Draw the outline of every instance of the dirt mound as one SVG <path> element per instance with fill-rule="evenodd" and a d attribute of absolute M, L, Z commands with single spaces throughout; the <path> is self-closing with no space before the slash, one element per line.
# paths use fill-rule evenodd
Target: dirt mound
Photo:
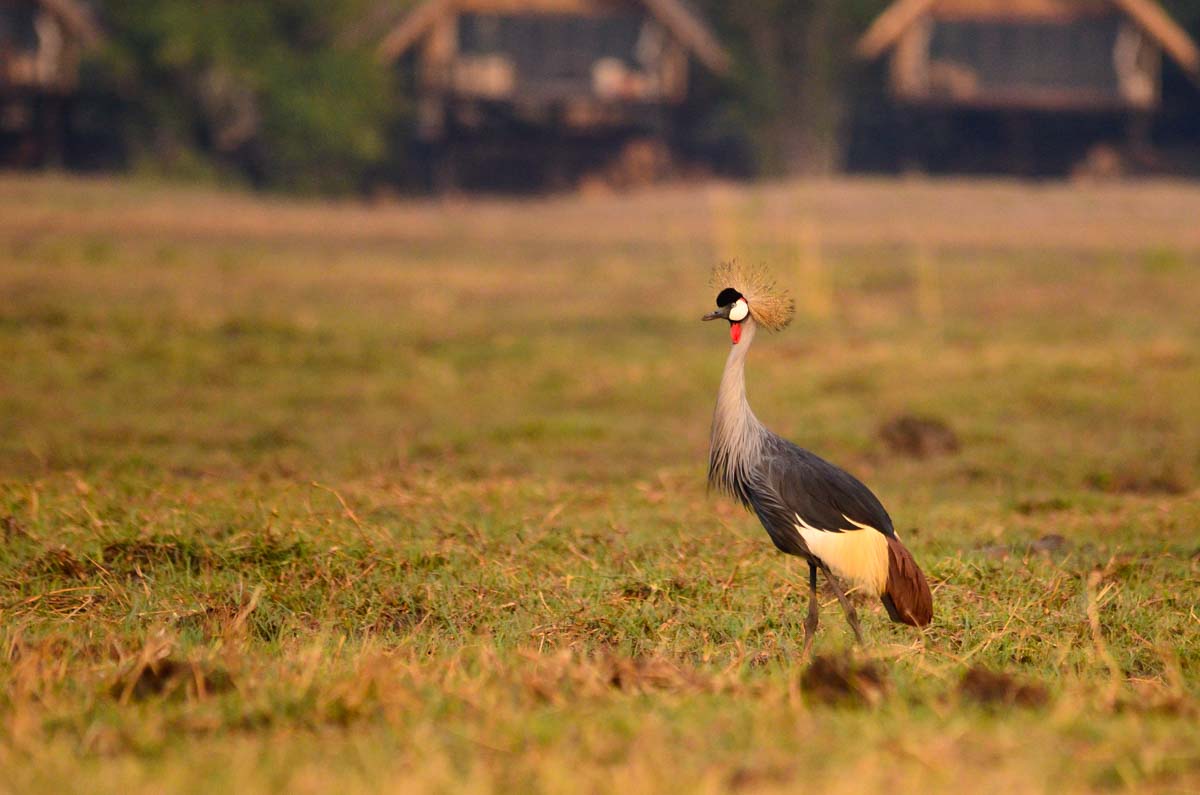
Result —
<path fill-rule="evenodd" d="M 1087 484 L 1091 489 L 1105 493 L 1153 496 L 1175 496 L 1187 493 L 1190 489 L 1186 476 L 1176 467 L 1151 465 L 1147 470 L 1143 471 L 1133 467 L 1124 468 L 1113 472 L 1097 472 L 1087 476 Z"/>
<path fill-rule="evenodd" d="M 888 684 L 883 668 L 872 661 L 859 662 L 848 656 L 816 656 L 801 677 L 801 686 L 807 698 L 820 703 L 840 705 L 875 705 L 881 702 L 887 690 Z"/>
<path fill-rule="evenodd" d="M 198 663 L 168 657 L 155 661 L 138 663 L 126 670 L 110 688 L 110 696 L 123 702 L 144 700 L 154 696 L 167 696 L 186 693 L 200 696 L 226 691 L 233 687 L 232 677 L 223 669 L 205 667 Z"/>
<path fill-rule="evenodd" d="M 1043 705 L 1049 700 L 1049 694 L 1042 684 L 1024 682 L 1006 673 L 993 671 L 982 667 L 972 667 L 966 671 L 959 685 L 959 693 L 967 699 L 989 706 L 1008 706 L 1035 707 Z"/>
<path fill-rule="evenodd" d="M 892 453 L 915 458 L 925 458 L 957 452 L 960 448 L 959 438 L 946 423 L 939 419 L 926 416 L 905 414 L 892 418 L 879 427 L 878 436 Z"/>

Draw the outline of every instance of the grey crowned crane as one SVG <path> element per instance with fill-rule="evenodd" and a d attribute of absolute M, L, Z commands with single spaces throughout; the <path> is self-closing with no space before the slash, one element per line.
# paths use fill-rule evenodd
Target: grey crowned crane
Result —
<path fill-rule="evenodd" d="M 778 332 L 790 323 L 795 307 L 786 292 L 777 290 L 769 274 L 761 267 L 746 268 L 732 261 L 714 268 L 712 286 L 719 291 L 716 311 L 704 315 L 703 320 L 727 319 L 732 343 L 720 385 L 712 426 L 708 485 L 727 493 L 755 513 L 779 551 L 804 558 L 809 564 L 810 604 L 805 624 L 804 654 L 810 650 L 818 623 L 817 572 L 822 571 L 834 590 L 859 643 L 864 642 L 857 615 L 842 581 L 881 599 L 892 621 L 920 627 L 932 620 L 932 594 L 920 568 L 895 533 L 891 519 L 879 500 L 863 483 L 840 468 L 771 432 L 756 418 L 747 401 L 745 386 L 745 359 L 759 327 Z"/>

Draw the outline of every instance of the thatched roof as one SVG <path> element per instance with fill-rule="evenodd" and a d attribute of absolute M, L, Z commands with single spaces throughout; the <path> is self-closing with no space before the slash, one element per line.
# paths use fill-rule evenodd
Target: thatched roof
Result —
<path fill-rule="evenodd" d="M 636 0 L 644 7 L 705 66 L 719 74 L 726 72 L 730 64 L 729 55 L 716 39 L 704 21 L 681 0 Z M 455 0 L 425 0 L 386 34 L 378 49 L 381 59 L 393 61 L 401 57 L 426 35 L 441 18 L 456 11 Z M 504 7 L 517 12 L 526 5 L 531 9 L 538 9 L 539 3 L 509 0 Z"/>
<path fill-rule="evenodd" d="M 861 57 L 874 59 L 893 47 L 909 27 L 929 14 L 939 18 L 1016 19 L 1067 19 L 1119 10 L 1127 16 L 1156 43 L 1176 63 L 1193 78 L 1200 77 L 1200 49 L 1187 33 L 1153 0 L 895 0 L 874 22 L 858 42 L 856 50 Z"/>

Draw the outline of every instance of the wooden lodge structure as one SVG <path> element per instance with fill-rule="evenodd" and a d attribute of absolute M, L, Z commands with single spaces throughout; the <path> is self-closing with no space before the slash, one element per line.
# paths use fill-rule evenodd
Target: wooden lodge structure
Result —
<path fill-rule="evenodd" d="M 897 0 L 878 17 L 857 43 L 858 56 L 882 64 L 883 80 L 911 145 L 919 148 L 939 139 L 930 126 L 948 127 L 952 120 L 969 121 L 977 138 L 985 139 L 999 128 L 1019 159 L 1026 157 L 1047 139 L 1038 131 L 1038 123 L 1054 123 L 1053 135 L 1061 139 L 1103 129 L 1120 131 L 1119 137 L 1136 148 L 1143 144 L 1152 114 L 1160 107 L 1164 58 L 1193 80 L 1200 80 L 1200 49 L 1154 0 Z"/>
<path fill-rule="evenodd" d="M 33 165 L 61 156 L 69 103 L 78 88 L 79 66 L 83 53 L 100 40 L 101 34 L 87 7 L 74 0 L 0 0 L 0 162 L 21 165 Z"/>
<path fill-rule="evenodd" d="M 436 188 L 511 176 L 510 181 L 561 184 L 585 172 L 607 169 L 622 182 L 650 178 L 662 167 L 671 133 L 672 111 L 688 98 L 691 64 L 696 61 L 719 75 L 728 69 L 729 57 L 705 24 L 682 0 L 426 0 L 385 35 L 378 49 L 382 59 L 405 65 L 417 103 L 417 133 Z"/>

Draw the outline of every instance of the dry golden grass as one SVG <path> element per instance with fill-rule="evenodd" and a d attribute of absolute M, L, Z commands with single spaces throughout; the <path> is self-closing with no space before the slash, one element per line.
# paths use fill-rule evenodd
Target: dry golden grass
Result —
<path fill-rule="evenodd" d="M 117 183 L 0 178 L 0 747 L 1 791 L 604 792 L 621 791 L 1182 792 L 1200 789 L 1200 422 L 1200 188 L 1180 183 L 1074 186 L 870 181 L 671 188 L 625 197 L 329 205 Z M 726 336 L 696 321 L 710 307 L 709 268 L 729 255 L 769 263 L 797 297 L 798 322 L 755 346 L 749 384 L 757 412 L 771 427 L 854 470 L 879 492 L 935 588 L 937 619 L 924 634 L 889 624 L 879 605 L 863 605 L 869 647 L 853 652 L 835 601 L 827 600 L 815 667 L 795 658 L 806 599 L 803 572 L 775 552 L 752 518 L 703 490 L 707 427 Z M 888 429 L 919 427 L 929 417 L 954 435 L 914 458 Z"/>

